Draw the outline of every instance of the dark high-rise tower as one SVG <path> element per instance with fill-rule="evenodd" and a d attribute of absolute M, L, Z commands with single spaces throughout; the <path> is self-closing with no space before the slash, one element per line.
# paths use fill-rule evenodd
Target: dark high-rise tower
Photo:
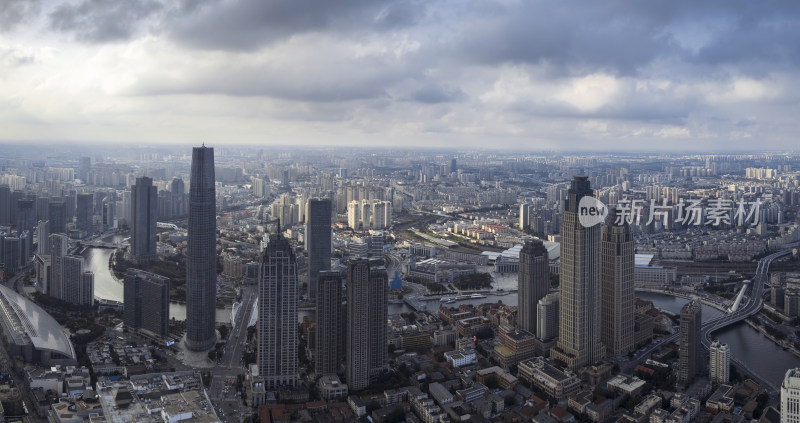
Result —
<path fill-rule="evenodd" d="M 388 282 L 385 266 L 372 267 L 367 259 L 358 259 L 349 263 L 347 271 L 347 316 L 346 379 L 349 389 L 355 391 L 363 389 L 382 374 L 386 365 L 387 343 L 387 290 Z"/>
<path fill-rule="evenodd" d="M 192 351 L 203 351 L 212 348 L 216 342 L 215 327 L 216 293 L 217 262 L 216 257 L 216 209 L 214 159 L 214 149 L 203 146 L 194 148 L 192 157 L 187 249 L 187 289 L 186 346 Z"/>
<path fill-rule="evenodd" d="M 633 236 L 629 225 L 626 221 L 621 225 L 615 223 L 616 212 L 612 211 L 608 214 L 601 244 L 601 339 L 609 355 L 620 356 L 627 353 L 634 348 L 634 264 L 635 248 Z"/>
<path fill-rule="evenodd" d="M 66 221 L 67 219 L 66 206 L 64 201 L 51 201 L 48 206 L 48 219 L 50 222 L 50 233 L 66 233 Z"/>
<path fill-rule="evenodd" d="M 298 343 L 297 316 L 298 287 L 296 257 L 288 240 L 282 234 L 272 234 L 262 256 L 259 278 L 258 329 L 258 358 L 259 376 L 263 378 L 265 389 L 271 390 L 284 386 L 296 386 L 298 378 Z"/>
<path fill-rule="evenodd" d="M 4 184 L 0 186 L 0 226 L 10 226 L 11 222 L 10 219 L 11 197 L 11 191 L 9 185 Z"/>
<path fill-rule="evenodd" d="M 520 253 L 518 280 L 519 303 L 518 312 L 518 324 L 520 328 L 531 333 L 535 333 L 537 324 L 537 309 L 538 301 L 547 295 L 550 286 L 548 253 L 542 242 L 538 240 L 526 242 Z"/>
<path fill-rule="evenodd" d="M 701 349 L 701 331 L 702 305 L 699 300 L 692 300 L 683 307 L 680 312 L 679 365 L 678 382 L 684 385 L 688 385 L 693 381 L 703 362 L 700 355 Z"/>
<path fill-rule="evenodd" d="M 600 248 L 602 225 L 584 226 L 579 220 L 579 203 L 583 197 L 593 197 L 594 193 L 586 176 L 575 176 L 568 191 L 562 218 L 561 227 L 560 301 L 559 308 L 559 337 L 557 346 L 551 349 L 551 355 L 565 363 L 574 370 L 602 359 L 603 352 L 600 340 Z"/>
<path fill-rule="evenodd" d="M 76 205 L 76 228 L 80 231 L 85 232 L 87 236 L 93 235 L 93 226 L 92 222 L 94 213 L 93 206 L 94 208 L 94 198 L 92 193 L 82 193 L 77 194 Z"/>
<path fill-rule="evenodd" d="M 308 253 L 308 267 L 309 281 L 308 290 L 309 296 L 313 299 L 316 295 L 317 278 L 320 271 L 330 270 L 331 246 L 331 201 L 328 199 L 309 199 L 306 208 L 306 246 Z"/>
<path fill-rule="evenodd" d="M 157 187 L 153 186 L 151 178 L 145 176 L 136 178 L 136 184 L 131 187 L 131 196 L 132 200 L 131 211 L 131 256 L 136 263 L 145 263 L 157 259 L 157 253 L 156 246 L 158 201 L 157 196 Z M 191 225 L 189 229 L 191 235 Z"/>
<path fill-rule="evenodd" d="M 129 268 L 126 273 L 124 287 L 124 322 L 127 327 L 133 329 L 146 329 L 158 335 L 165 337 L 169 335 L 169 279 L 165 277 L 137 269 Z"/>
<path fill-rule="evenodd" d="M 319 376 L 338 372 L 341 359 L 339 352 L 339 345 L 341 337 L 341 321 L 342 315 L 341 311 L 342 299 L 342 279 L 339 272 L 327 271 L 320 271 L 318 277 L 316 300 L 316 374 Z"/>

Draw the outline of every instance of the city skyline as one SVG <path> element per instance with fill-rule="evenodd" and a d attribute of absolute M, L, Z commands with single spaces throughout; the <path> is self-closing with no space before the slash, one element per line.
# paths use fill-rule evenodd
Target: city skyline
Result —
<path fill-rule="evenodd" d="M 622 150 L 651 143 L 656 150 L 681 150 L 779 148 L 794 143 L 798 68 L 797 53 L 792 43 L 800 14 L 790 1 L 754 7 L 745 2 L 678 3 L 647 5 L 629 2 L 588 5 L 571 1 L 554 4 L 496 1 L 455 5 L 443 1 L 423 3 L 347 1 L 339 7 L 314 7 L 304 2 L 251 3 L 246 1 L 173 3 L 160 0 L 110 3 L 8 0 L 0 12 L 2 81 L 0 85 L 0 121 L 6 130 L 1 142 L 71 141 L 76 142 L 196 143 L 204 140 L 218 145 L 228 139 L 250 144 L 357 145 L 468 146 L 518 147 L 523 144 L 546 150 L 595 150 L 600 143 Z"/>

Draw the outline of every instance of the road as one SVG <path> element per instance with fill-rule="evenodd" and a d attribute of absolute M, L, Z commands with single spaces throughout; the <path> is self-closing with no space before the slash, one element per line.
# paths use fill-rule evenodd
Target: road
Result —
<path fill-rule="evenodd" d="M 241 411 L 248 412 L 241 402 L 241 398 L 236 390 L 236 378 L 245 373 L 241 358 L 247 336 L 247 327 L 257 295 L 256 287 L 252 285 L 243 285 L 242 290 L 242 303 L 233 323 L 233 328 L 230 333 L 222 357 L 217 365 L 211 370 L 213 378 L 209 390 L 209 395 L 215 406 L 220 417 L 223 421 L 240 422 L 243 418 Z"/>
<path fill-rule="evenodd" d="M 725 314 L 715 319 L 705 322 L 701 328 L 701 337 L 704 347 L 709 348 L 711 341 L 711 334 L 715 331 L 743 320 L 759 311 L 763 303 L 764 286 L 767 281 L 770 264 L 776 259 L 789 254 L 798 243 L 786 245 L 784 250 L 771 254 L 761 259 L 758 263 L 756 271 L 751 283 L 752 291 L 746 302 L 742 303 L 736 312 Z M 632 360 L 625 365 L 625 372 L 631 372 L 635 365 L 645 359 L 654 351 L 662 346 L 676 341 L 679 336 L 678 332 L 651 344 L 645 349 L 635 354 Z M 731 357 L 731 361 L 746 371 L 769 392 L 770 396 L 775 396 L 777 389 L 735 357 Z"/>

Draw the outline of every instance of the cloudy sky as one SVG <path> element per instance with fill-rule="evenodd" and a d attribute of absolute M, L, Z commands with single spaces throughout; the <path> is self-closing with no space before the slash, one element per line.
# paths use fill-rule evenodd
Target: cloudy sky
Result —
<path fill-rule="evenodd" d="M 610 0 L 604 1 L 424 0 L 418 1 L 330 0 L 0 0 L 0 142 L 51 142 L 230 143 L 524 148 L 554 150 L 650 149 L 728 151 L 735 149 L 797 149 L 800 130 L 800 2 L 723 0 L 691 1 Z"/>

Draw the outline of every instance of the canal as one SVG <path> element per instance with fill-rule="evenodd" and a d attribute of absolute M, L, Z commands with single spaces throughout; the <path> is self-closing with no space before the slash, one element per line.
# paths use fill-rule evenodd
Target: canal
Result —
<path fill-rule="evenodd" d="M 109 269 L 109 260 L 114 251 L 113 249 L 93 248 L 87 248 L 83 253 L 85 269 L 94 272 L 94 292 L 95 298 L 106 299 L 116 301 L 123 302 L 123 284 L 114 279 Z M 186 314 L 186 308 L 184 304 L 170 303 L 170 317 L 174 317 L 177 320 L 185 320 Z M 216 309 L 216 318 L 217 322 L 230 323 L 230 310 L 226 309 Z M 126 236 L 120 235 L 110 235 L 102 239 L 103 242 L 119 242 Z"/>

